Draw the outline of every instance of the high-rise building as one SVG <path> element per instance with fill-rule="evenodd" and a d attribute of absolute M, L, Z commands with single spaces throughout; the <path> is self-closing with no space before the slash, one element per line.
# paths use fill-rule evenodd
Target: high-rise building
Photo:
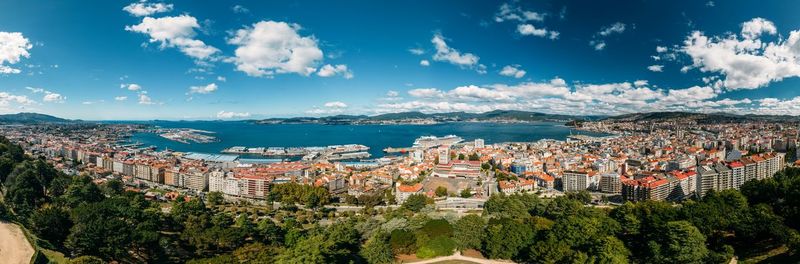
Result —
<path fill-rule="evenodd" d="M 450 161 L 450 150 L 449 146 L 442 145 L 438 149 L 439 164 L 448 164 Z"/>

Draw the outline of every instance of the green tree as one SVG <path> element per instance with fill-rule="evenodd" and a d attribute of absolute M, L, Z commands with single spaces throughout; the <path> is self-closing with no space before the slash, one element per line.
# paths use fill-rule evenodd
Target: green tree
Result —
<path fill-rule="evenodd" d="M 428 202 L 428 198 L 426 197 L 422 194 L 411 194 L 406 200 L 403 204 L 402 207 L 409 210 L 413 212 L 419 212 Z"/>
<path fill-rule="evenodd" d="M 224 200 L 223 196 L 221 192 L 215 192 L 217 191 L 213 192 L 209 192 L 207 195 L 207 200 L 210 205 L 214 206 L 224 204 Z"/>
<path fill-rule="evenodd" d="M 688 221 L 674 221 L 666 223 L 666 229 L 659 233 L 656 241 L 649 241 L 648 245 L 654 257 L 652 261 L 658 263 L 699 263 L 705 258 L 708 253 L 705 243 L 705 238 L 699 230 Z"/>
<path fill-rule="evenodd" d="M 443 186 L 439 186 L 435 189 L 435 193 L 437 197 L 442 197 L 447 196 L 448 192 L 447 188 Z"/>
<path fill-rule="evenodd" d="M 366 259 L 368 263 L 375 264 L 388 264 L 394 262 L 394 255 L 391 247 L 389 243 L 389 234 L 379 231 L 374 233 L 372 237 L 366 241 L 360 252 L 361 255 Z"/>
<path fill-rule="evenodd" d="M 113 179 L 112 180 L 108 180 L 103 186 L 103 190 L 106 194 L 110 196 L 122 194 L 124 191 L 124 185 L 121 180 Z"/>
<path fill-rule="evenodd" d="M 472 189 L 470 188 L 464 188 L 460 193 L 460 197 L 464 198 L 468 198 L 472 197 Z"/>
<path fill-rule="evenodd" d="M 72 222 L 69 216 L 69 211 L 60 207 L 50 206 L 44 206 L 36 211 L 31 217 L 31 223 L 32 229 L 39 237 L 48 241 L 55 245 L 61 245 L 69 234 L 72 226 Z"/>
<path fill-rule="evenodd" d="M 512 219 L 506 218 L 500 219 L 493 219 L 489 221 L 485 238 L 483 251 L 486 256 L 493 259 L 513 259 L 521 254 L 521 250 L 527 248 L 533 241 L 534 233 L 531 227 Z"/>
<path fill-rule="evenodd" d="M 446 256 L 451 255 L 456 248 L 456 242 L 450 238 L 445 236 L 438 236 L 426 241 L 418 250 L 416 253 L 416 256 L 423 259 L 436 257 L 439 256 Z"/>
<path fill-rule="evenodd" d="M 396 254 L 409 254 L 414 252 L 416 248 L 416 240 L 415 235 L 411 232 L 401 229 L 396 229 L 391 232 L 390 237 L 390 244 L 392 251 Z"/>
<path fill-rule="evenodd" d="M 459 219 L 454 226 L 454 239 L 457 243 L 459 249 L 481 249 L 481 244 L 486 235 L 486 221 L 481 216 L 470 214 Z"/>

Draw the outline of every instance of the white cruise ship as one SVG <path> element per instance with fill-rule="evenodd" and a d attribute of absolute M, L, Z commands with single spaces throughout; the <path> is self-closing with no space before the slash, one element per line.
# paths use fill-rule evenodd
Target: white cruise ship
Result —
<path fill-rule="evenodd" d="M 453 145 L 463 141 L 463 138 L 453 135 L 448 135 L 443 137 L 429 136 L 424 136 L 416 139 L 414 143 L 414 147 L 425 148 L 429 148 L 438 146 L 443 145 Z"/>

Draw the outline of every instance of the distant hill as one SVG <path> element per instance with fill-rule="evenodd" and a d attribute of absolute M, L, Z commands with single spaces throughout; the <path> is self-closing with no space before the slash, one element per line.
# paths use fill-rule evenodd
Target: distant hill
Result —
<path fill-rule="evenodd" d="M 23 113 L 12 114 L 8 114 L 0 115 L 0 123 L 7 124 L 22 124 L 45 123 L 66 123 L 79 122 L 77 121 L 60 118 L 53 116 L 44 114 L 23 112 Z"/>
<path fill-rule="evenodd" d="M 691 120 L 695 120 L 699 123 L 725 123 L 751 121 L 787 122 L 793 122 L 800 121 L 800 117 L 794 116 L 770 115 L 738 115 L 726 113 L 704 113 L 682 112 L 650 112 L 648 113 L 636 113 L 613 116 L 602 119 L 603 120 L 611 121 L 632 122 L 657 121 L 664 121 L 674 119 Z"/>
<path fill-rule="evenodd" d="M 510 110 L 497 110 L 481 113 L 452 112 L 446 113 L 434 113 L 428 114 L 420 112 L 410 112 L 390 113 L 371 116 L 359 115 L 355 116 L 351 115 L 342 115 L 323 117 L 305 117 L 283 118 L 274 118 L 255 121 L 258 123 L 273 124 L 282 123 L 311 123 L 334 124 L 363 124 L 386 123 L 410 123 L 433 122 L 526 122 L 549 121 L 559 121 L 564 122 L 572 120 L 595 120 L 599 117 L 574 116 L 566 115 L 549 114 L 534 112 Z"/>

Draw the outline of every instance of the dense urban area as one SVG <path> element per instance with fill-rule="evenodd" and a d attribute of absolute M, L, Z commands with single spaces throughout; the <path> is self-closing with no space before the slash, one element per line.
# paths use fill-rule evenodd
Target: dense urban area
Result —
<path fill-rule="evenodd" d="M 2 187 L 0 218 L 20 223 L 35 248 L 34 263 L 102 263 L 110 261 L 122 263 L 378 263 L 410 262 L 454 255 L 474 261 L 540 263 L 667 263 L 794 262 L 800 241 L 800 169 L 797 161 L 798 124 L 772 121 L 706 122 L 682 117 L 653 120 L 612 119 L 575 123 L 579 130 L 608 133 L 609 137 L 571 136 L 564 141 L 487 143 L 480 139 L 465 141 L 457 136 L 419 138 L 413 146 L 379 159 L 358 161 L 337 159 L 337 155 L 364 152 L 364 145 L 344 145 L 301 149 L 302 159 L 262 158 L 216 153 L 182 153 L 133 144 L 125 140 L 133 133 L 150 129 L 141 125 L 84 123 L 9 125 L 0 127 L 0 180 Z M 251 150 L 263 155 L 283 154 L 286 149 L 256 147 Z M 225 152 L 247 154 L 250 148 L 237 146 Z M 171 130 L 171 138 L 184 132 Z"/>

